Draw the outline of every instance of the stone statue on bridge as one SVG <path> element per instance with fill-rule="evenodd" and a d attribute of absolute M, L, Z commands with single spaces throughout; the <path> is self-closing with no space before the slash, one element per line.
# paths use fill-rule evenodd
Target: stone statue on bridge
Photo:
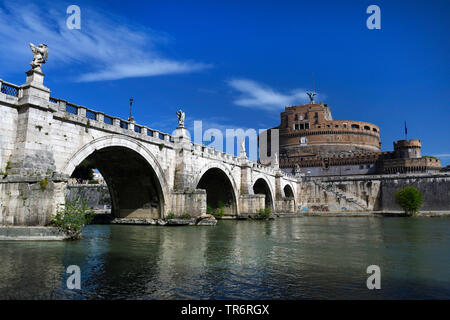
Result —
<path fill-rule="evenodd" d="M 246 152 L 245 143 L 245 139 L 242 139 L 241 142 L 240 147 L 241 145 L 241 153 L 244 152 L 244 153 Z"/>
<path fill-rule="evenodd" d="M 36 47 L 33 43 L 29 43 L 30 47 L 32 51 L 34 58 L 32 62 L 30 64 L 32 67 L 32 69 L 37 71 L 42 72 L 41 69 L 42 64 L 45 64 L 48 58 L 48 49 L 46 44 L 40 44 Z"/>
<path fill-rule="evenodd" d="M 185 115 L 185 114 L 181 109 L 176 113 L 178 117 L 178 126 L 180 127 L 184 127 Z"/>

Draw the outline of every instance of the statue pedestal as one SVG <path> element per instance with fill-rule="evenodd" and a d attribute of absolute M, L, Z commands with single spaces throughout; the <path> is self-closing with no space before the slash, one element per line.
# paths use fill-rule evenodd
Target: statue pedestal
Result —
<path fill-rule="evenodd" d="M 26 83 L 21 86 L 21 94 L 19 97 L 19 105 L 24 105 L 26 104 L 40 107 L 49 105 L 50 89 L 44 86 L 44 74 L 38 69 L 33 69 L 26 72 Z"/>
<path fill-rule="evenodd" d="M 176 128 L 174 136 L 174 141 L 177 143 L 191 142 L 190 135 L 188 131 L 185 127 L 180 127 L 180 126 Z"/>
<path fill-rule="evenodd" d="M 45 74 L 39 69 L 32 69 L 26 72 L 26 74 L 27 76 L 25 85 L 32 84 L 37 87 L 41 87 L 47 89 L 47 90 L 49 89 L 45 87 L 43 83 Z"/>

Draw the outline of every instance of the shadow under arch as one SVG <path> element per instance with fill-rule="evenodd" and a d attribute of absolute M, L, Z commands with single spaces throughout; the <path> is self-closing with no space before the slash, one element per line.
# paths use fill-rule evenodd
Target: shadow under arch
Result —
<path fill-rule="evenodd" d="M 137 141 L 127 137 L 107 136 L 95 140 L 81 148 L 66 164 L 63 170 L 64 174 L 71 175 L 77 166 L 84 163 L 100 171 L 108 186 L 112 202 L 112 214 L 117 217 L 142 218 L 164 218 L 167 191 L 167 185 L 162 170 L 157 161 L 145 146 Z"/>
<path fill-rule="evenodd" d="M 216 166 L 209 165 L 203 169 L 196 182 L 196 188 L 206 190 L 207 198 L 207 205 L 213 210 L 214 210 L 220 207 L 222 202 L 224 208 L 224 215 L 238 215 L 237 196 L 234 182 L 231 176 L 225 171 L 226 169 Z"/>
<path fill-rule="evenodd" d="M 265 196 L 265 208 L 270 208 L 273 212 L 274 208 L 274 203 L 272 193 L 270 187 L 268 183 L 265 179 L 261 178 L 258 178 L 253 185 L 253 190 L 254 194 L 264 194 Z"/>
<path fill-rule="evenodd" d="M 287 198 L 293 198 L 295 199 L 294 193 L 292 187 L 288 184 L 286 184 L 283 189 L 284 193 L 284 196 Z"/>

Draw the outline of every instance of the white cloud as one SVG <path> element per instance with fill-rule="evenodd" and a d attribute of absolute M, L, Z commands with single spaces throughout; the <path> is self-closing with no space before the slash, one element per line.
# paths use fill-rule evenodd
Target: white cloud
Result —
<path fill-rule="evenodd" d="M 206 64 L 189 61 L 179 61 L 165 57 L 156 49 L 157 45 L 168 44 L 169 38 L 165 35 L 141 26 L 133 26 L 117 17 L 106 16 L 85 7 L 81 7 L 81 30 L 69 30 L 66 26 L 67 15 L 63 6 L 58 6 L 58 10 L 54 9 L 49 3 L 38 6 L 26 3 L 3 2 L 0 8 L 0 55 L 4 63 L 15 69 L 25 67 L 23 64 L 32 60 L 31 52 L 28 46 L 28 42 L 48 44 L 49 50 L 49 59 L 44 69 L 67 67 L 74 66 L 82 73 L 74 75 L 77 81 L 89 81 L 112 80 L 134 77 L 144 77 L 168 74 L 185 73 L 202 70 L 210 66 Z"/>
<path fill-rule="evenodd" d="M 190 63 L 156 59 L 152 61 L 146 61 L 128 64 L 121 64 L 113 65 L 101 71 L 89 73 L 82 75 L 79 80 L 84 81 L 114 80 L 131 77 L 141 77 L 161 75 L 167 74 L 186 73 L 203 69 L 208 66 L 200 63 Z"/>
<path fill-rule="evenodd" d="M 435 154 L 434 156 L 438 158 L 450 158 L 450 154 Z"/>
<path fill-rule="evenodd" d="M 257 108 L 269 111 L 278 111 L 284 107 L 300 103 L 304 103 L 308 101 L 308 98 L 304 89 L 294 89 L 287 93 L 280 93 L 269 87 L 248 79 L 233 79 L 228 81 L 228 84 L 234 89 L 241 93 L 240 97 L 234 100 L 235 105 L 252 108 Z"/>

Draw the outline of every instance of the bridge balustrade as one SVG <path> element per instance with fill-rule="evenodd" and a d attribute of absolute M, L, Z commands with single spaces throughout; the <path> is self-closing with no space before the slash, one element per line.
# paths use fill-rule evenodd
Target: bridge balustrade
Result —
<path fill-rule="evenodd" d="M 86 118 L 93 120 L 96 120 L 96 113 L 90 110 L 86 110 Z"/>
<path fill-rule="evenodd" d="M 66 103 L 65 111 L 68 113 L 76 115 L 78 115 L 78 107 L 76 107 L 76 106 L 69 103 Z"/>
<path fill-rule="evenodd" d="M 128 129 L 128 123 L 122 120 L 120 120 L 120 127 L 124 129 Z"/>
<path fill-rule="evenodd" d="M 1 86 L 0 92 L 14 97 L 18 97 L 19 93 L 19 86 L 14 85 L 4 81 L 0 80 L 1 84 L 0 88 Z"/>

